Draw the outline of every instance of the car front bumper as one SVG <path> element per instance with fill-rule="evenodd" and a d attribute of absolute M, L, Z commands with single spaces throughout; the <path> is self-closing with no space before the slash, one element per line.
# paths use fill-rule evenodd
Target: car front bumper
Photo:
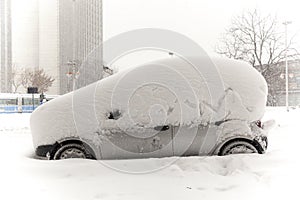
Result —
<path fill-rule="evenodd" d="M 41 145 L 43 146 L 38 146 L 35 151 L 35 153 L 37 157 L 37 158 L 41 159 L 50 160 L 50 158 L 54 150 L 54 145 Z"/>

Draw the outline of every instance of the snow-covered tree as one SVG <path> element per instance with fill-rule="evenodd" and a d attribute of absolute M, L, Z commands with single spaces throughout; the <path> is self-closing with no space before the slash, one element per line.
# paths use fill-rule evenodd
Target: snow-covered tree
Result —
<path fill-rule="evenodd" d="M 43 69 L 25 69 L 21 75 L 21 81 L 24 88 L 32 87 L 36 87 L 38 88 L 38 92 L 41 93 L 47 92 L 48 90 L 52 85 L 55 79 L 49 75 L 47 75 Z"/>
<path fill-rule="evenodd" d="M 290 39 L 287 44 L 287 49 L 285 44 L 285 34 L 281 27 L 276 17 L 269 15 L 263 16 L 258 10 L 249 11 L 233 18 L 231 25 L 224 33 L 216 49 L 217 53 L 224 55 L 227 57 L 247 61 L 254 67 L 264 76 L 268 84 L 269 88 L 268 105 L 276 105 L 276 99 L 279 91 L 283 91 L 285 86 L 285 81 L 279 76 L 282 72 L 278 63 L 282 62 L 285 58 L 286 49 L 289 53 L 288 55 L 290 59 L 299 55 L 297 50 L 293 46 L 293 38 Z"/>

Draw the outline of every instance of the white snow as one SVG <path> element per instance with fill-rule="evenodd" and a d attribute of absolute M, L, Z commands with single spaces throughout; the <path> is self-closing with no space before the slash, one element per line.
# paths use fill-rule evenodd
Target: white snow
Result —
<path fill-rule="evenodd" d="M 10 131 L 13 131 L 15 133 L 28 133 L 30 128 L 28 126 L 31 114 L 27 113 L 19 114 L 0 114 L 0 120 L 1 118 L 0 125 L 0 133 L 6 133 L 6 132 L 10 133 Z"/>
<path fill-rule="evenodd" d="M 98 137 L 96 132 L 103 131 L 112 126 L 120 128 L 127 133 L 132 132 L 139 132 L 136 127 L 154 127 L 160 125 L 196 125 L 225 120 L 240 120 L 241 129 L 235 131 L 241 133 L 249 133 L 249 123 L 260 120 L 264 114 L 267 95 L 267 87 L 264 78 L 252 67 L 246 63 L 227 59 L 215 58 L 210 59 L 202 57 L 192 57 L 187 61 L 177 58 L 161 60 L 123 70 L 113 75 L 72 93 L 65 95 L 39 107 L 33 114 L 31 120 L 31 127 L 35 146 L 52 144 L 66 137 L 79 137 L 91 141 Z M 120 110 L 122 116 L 117 120 L 108 120 L 109 112 Z M 234 129 L 237 125 L 231 126 L 228 122 L 226 129 Z"/>
<path fill-rule="evenodd" d="M 276 128 L 272 129 L 269 135 L 269 149 L 265 155 L 238 155 L 223 157 L 198 157 L 128 160 L 111 161 L 77 160 L 51 161 L 33 159 L 33 150 L 29 125 L 29 114 L 6 114 L 0 115 L 0 148 L 1 152 L 0 179 L 0 199 L 28 199 L 32 200 L 49 199 L 75 200 L 80 199 L 88 200 L 95 199 L 103 199 L 107 200 L 118 199 L 126 200 L 155 199 L 194 199 L 209 200 L 220 199 L 225 200 L 240 199 L 251 200 L 255 199 L 260 200 L 270 199 L 274 200 L 291 199 L 299 199 L 300 161 L 298 150 L 300 138 L 299 130 L 300 109 L 291 110 L 288 114 L 284 108 L 268 108 L 264 119 L 274 119 L 278 122 Z M 135 172 L 145 172 L 141 174 L 131 174 Z M 146 172 L 153 169 L 157 171 Z"/>

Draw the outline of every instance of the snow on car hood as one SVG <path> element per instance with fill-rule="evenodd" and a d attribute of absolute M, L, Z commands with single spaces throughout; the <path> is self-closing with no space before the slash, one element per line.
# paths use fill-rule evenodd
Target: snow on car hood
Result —
<path fill-rule="evenodd" d="M 235 119 L 251 122 L 262 118 L 264 114 L 267 95 L 267 84 L 263 77 L 251 66 L 243 62 L 218 58 L 209 59 L 205 58 L 190 58 L 186 60 L 178 58 L 172 58 L 153 62 L 123 70 L 86 87 L 53 100 L 40 107 L 31 115 L 31 129 L 35 146 L 55 142 L 57 138 L 74 137 L 95 137 L 90 139 L 99 138 L 99 134 L 104 134 L 103 130 L 115 128 L 124 130 L 128 132 L 135 132 L 138 126 L 141 132 L 145 127 L 152 127 L 160 125 L 190 125 L 205 124 L 215 121 L 221 121 Z"/>

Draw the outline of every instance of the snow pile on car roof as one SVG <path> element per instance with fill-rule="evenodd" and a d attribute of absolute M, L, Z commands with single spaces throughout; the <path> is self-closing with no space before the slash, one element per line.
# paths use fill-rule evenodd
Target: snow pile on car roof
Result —
<path fill-rule="evenodd" d="M 40 107 L 32 114 L 31 123 L 32 134 L 36 134 L 34 144 L 55 142 L 58 134 L 62 138 L 78 136 L 79 133 L 83 135 L 94 135 L 99 139 L 99 135 L 104 134 L 103 130 L 119 128 L 128 132 L 136 132 L 136 128 L 140 127 L 140 133 L 144 128 L 162 125 L 205 125 L 211 122 L 234 120 L 240 120 L 251 122 L 261 119 L 264 114 L 267 95 L 267 86 L 263 77 L 252 67 L 246 63 L 227 59 L 191 58 L 185 60 L 178 58 L 161 60 L 121 71 L 86 87 L 53 100 Z M 45 134 L 39 134 L 42 130 Z"/>
<path fill-rule="evenodd" d="M 217 59 L 191 58 L 187 61 L 179 58 L 173 58 L 150 63 L 121 71 L 114 75 L 98 82 L 97 88 L 95 92 L 95 105 L 97 116 L 100 121 L 105 121 L 108 115 L 112 114 L 117 111 L 120 116 L 117 117 L 120 125 L 128 126 L 129 122 L 142 127 L 169 124 L 177 125 L 182 124 L 195 124 L 234 119 L 238 119 L 248 121 L 254 121 L 262 118 L 265 108 L 267 93 L 267 87 L 264 78 L 252 67 L 245 63 L 236 61 L 221 59 Z"/>

